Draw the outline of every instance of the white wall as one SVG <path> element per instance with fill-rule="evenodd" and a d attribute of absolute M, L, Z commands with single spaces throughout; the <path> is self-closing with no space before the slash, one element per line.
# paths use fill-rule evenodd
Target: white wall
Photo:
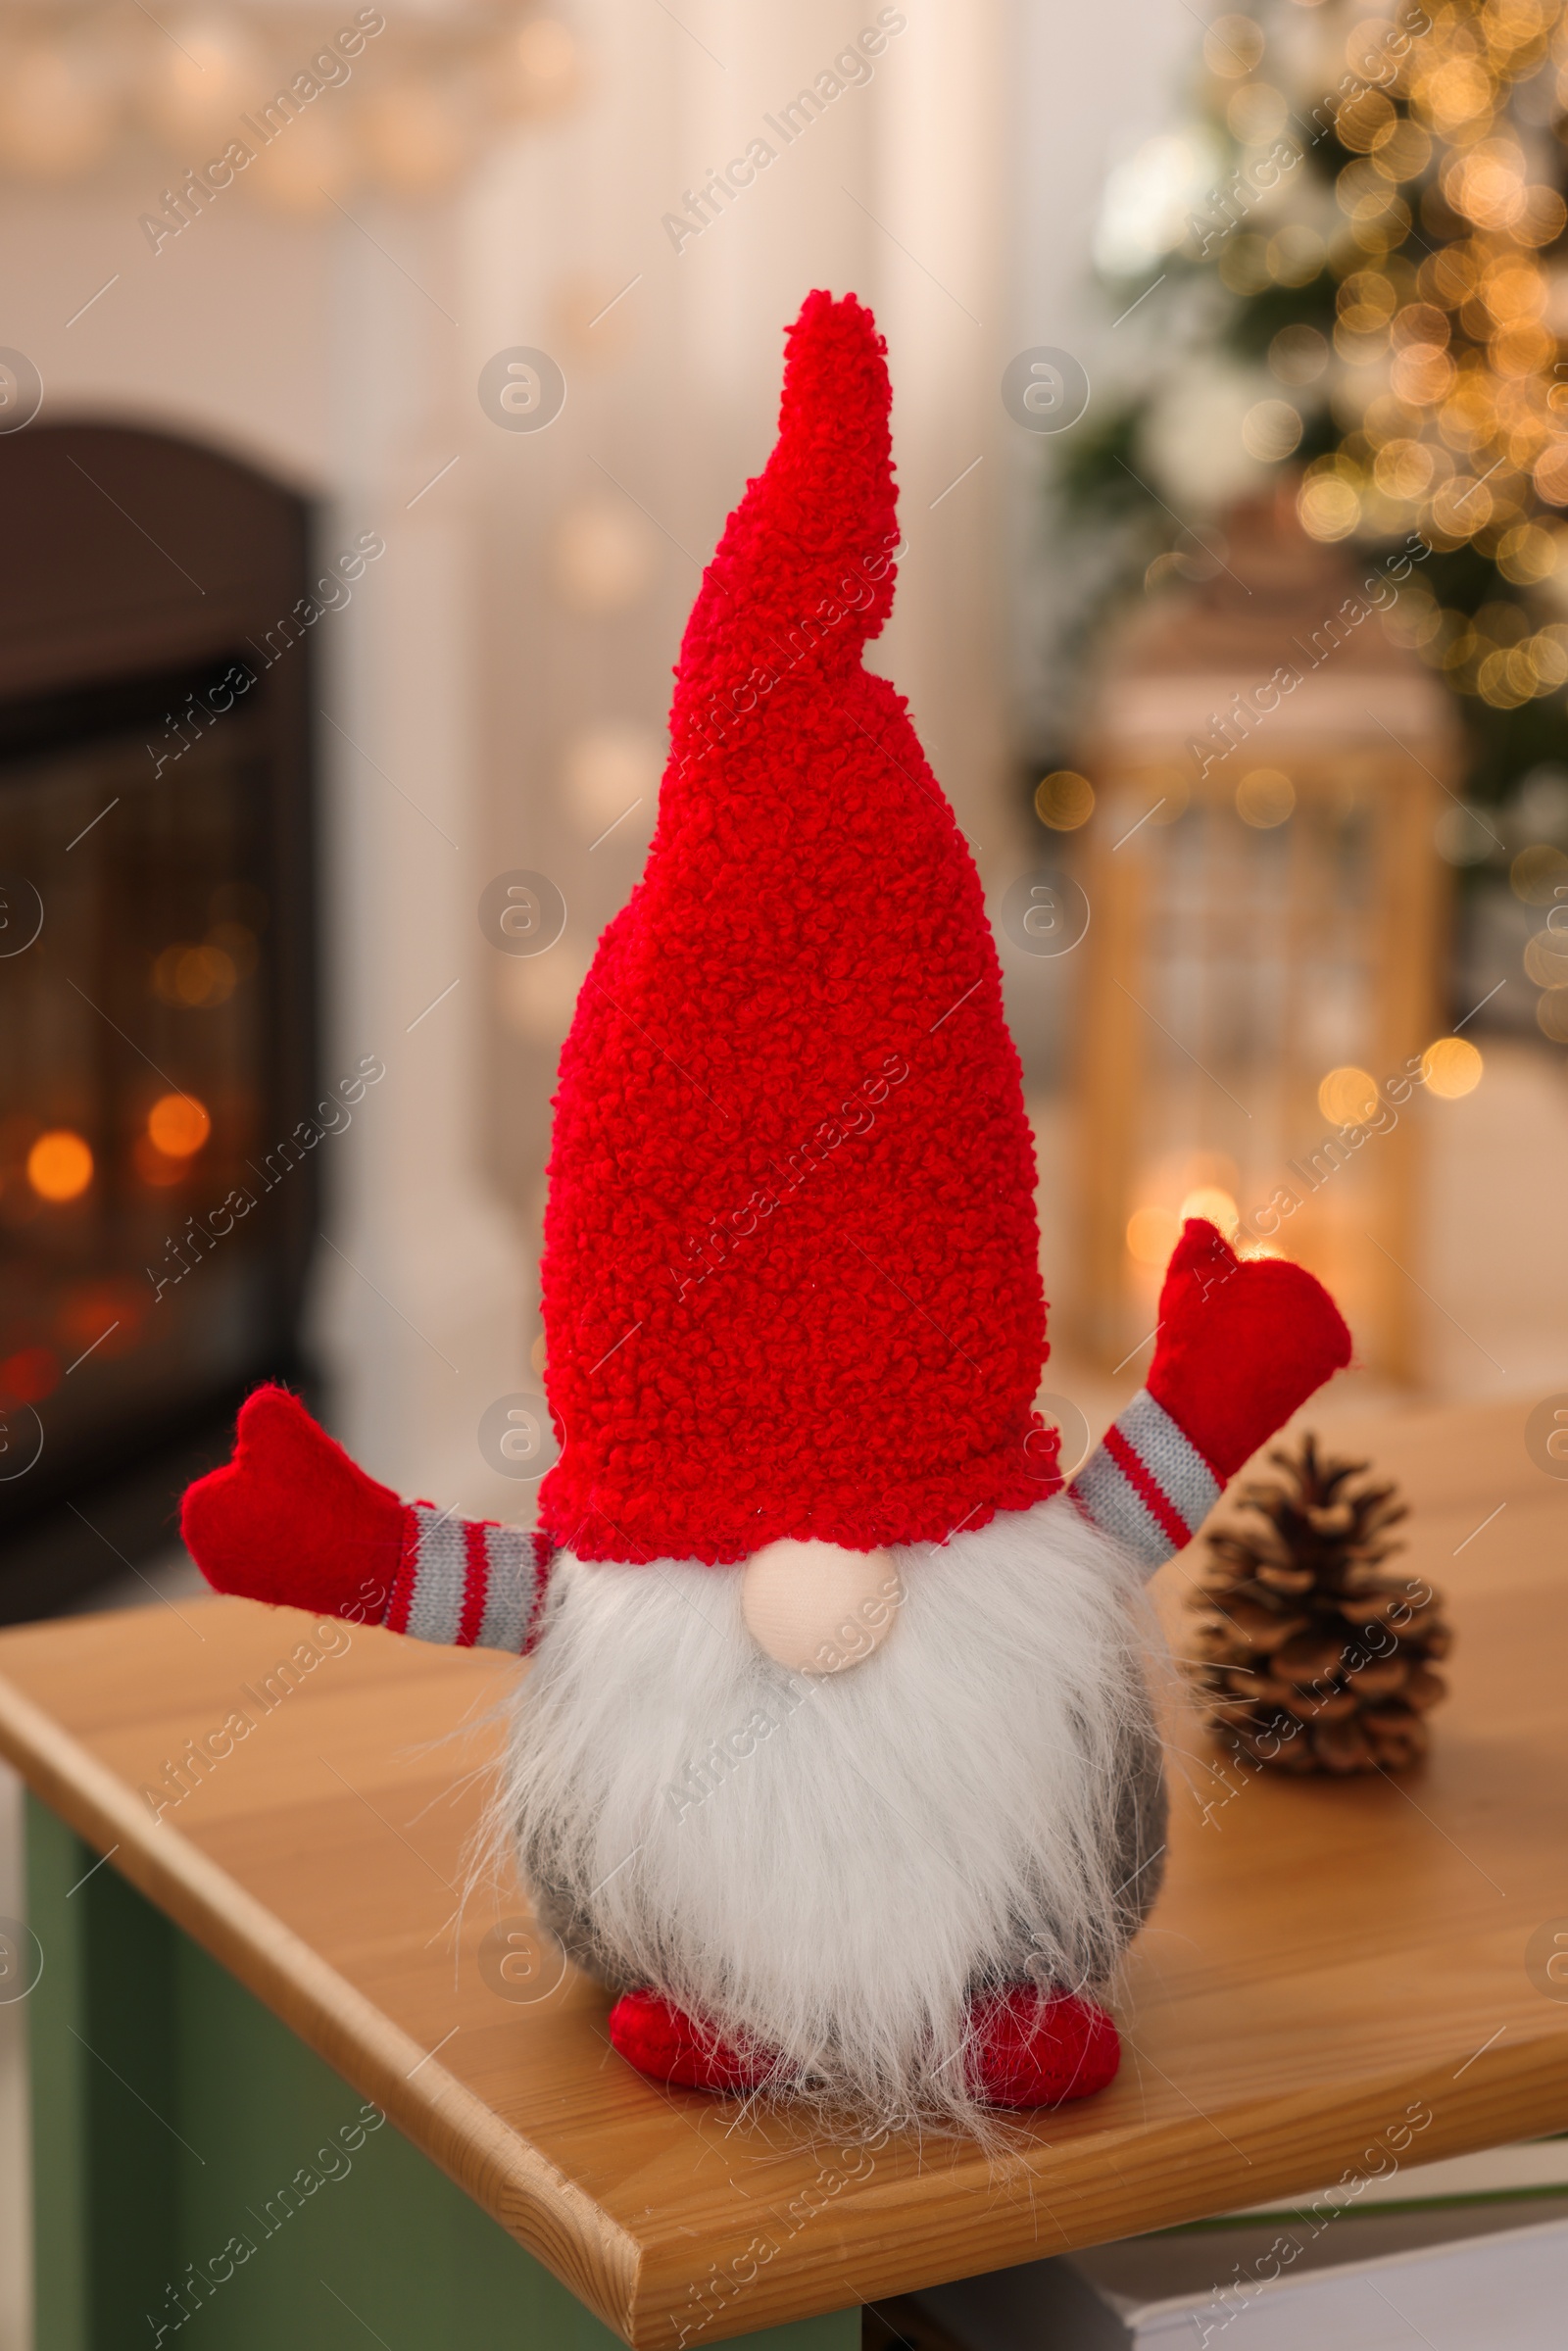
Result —
<path fill-rule="evenodd" d="M 364 196 L 306 224 L 263 213 L 241 184 L 154 255 L 136 223 L 155 192 L 138 171 L 70 194 L 10 190 L 0 200 L 9 336 L 42 367 L 48 411 L 137 417 L 210 436 L 321 497 L 326 553 L 364 526 L 382 531 L 389 553 L 321 632 L 330 1008 L 323 1074 L 374 1050 L 390 1074 L 325 1160 L 331 1250 L 321 1249 L 316 1327 L 337 1382 L 339 1430 L 375 1472 L 404 1487 L 516 1515 L 529 1492 L 491 1478 L 472 1442 L 479 1411 L 501 1392 L 532 1384 L 533 1258 L 555 1053 L 595 937 L 634 880 L 650 829 L 671 664 L 703 562 L 772 435 L 784 327 L 812 284 L 861 293 L 889 333 L 906 553 L 895 618 L 874 657 L 902 685 L 989 881 L 1005 881 L 1023 854 L 1009 766 L 1054 592 L 1029 582 L 1042 451 L 1000 409 L 1001 368 L 1025 341 L 1061 340 L 1098 362 L 1105 321 L 1087 290 L 1087 241 L 1104 163 L 1152 126 L 1193 25 L 1179 0 L 1110 0 L 1088 18 L 1052 0 L 909 0 L 866 85 L 848 88 L 788 147 L 763 124 L 877 17 L 875 0 L 811 0 L 761 15 L 739 0 L 691 0 L 672 15 L 638 0 L 590 0 L 574 17 L 587 64 L 579 105 L 490 155 L 459 200 L 421 212 Z M 479 938 L 474 905 L 490 874 L 515 864 L 550 872 L 570 909 L 562 946 L 530 965 L 500 957 Z M 514 342 L 550 349 L 567 372 L 566 410 L 539 435 L 497 430 L 474 396 L 484 360 Z M 676 251 L 661 221 L 688 189 L 760 134 L 781 152 L 723 217 Z M 563 585 L 561 547 L 598 529 L 626 578 L 594 612 Z M 597 848 L 624 772 L 638 805 Z M 607 767 L 604 726 L 633 730 Z"/>
<path fill-rule="evenodd" d="M 1007 280 L 1010 349 L 1049 345 L 1070 350 L 1089 370 L 1093 405 L 1137 379 L 1150 361 L 1135 321 L 1116 327 L 1116 308 L 1092 278 L 1090 244 L 1106 172 L 1150 136 L 1169 125 L 1199 51 L 1202 24 L 1223 11 L 1179 0 L 1100 0 L 1088 10 L 1057 0 L 1011 0 L 1006 132 L 1010 256 Z M 1015 431 L 1007 435 L 1004 563 L 1009 585 L 1005 657 L 1010 708 L 1025 742 L 1044 749 L 1059 743 L 1055 699 L 1064 685 L 1051 659 L 1063 624 L 1071 618 L 1080 587 L 1047 544 L 1045 492 L 1057 443 Z"/>
<path fill-rule="evenodd" d="M 811 286 L 856 291 L 872 304 L 890 341 L 906 554 L 895 619 L 873 657 L 909 695 L 929 752 L 986 863 L 1013 856 L 1014 821 L 1004 801 L 1007 700 L 998 661 L 1006 586 L 999 563 L 998 376 L 1011 347 L 1004 320 L 1011 229 L 1006 216 L 1007 20 L 1001 0 L 936 7 L 913 0 L 863 85 L 849 88 L 788 147 L 764 124 L 877 17 L 876 0 L 814 0 L 764 16 L 736 4 L 682 7 L 683 34 L 639 0 L 605 0 L 592 16 L 594 92 L 585 113 L 498 162 L 476 208 L 471 269 L 492 347 L 535 342 L 559 353 L 571 386 L 565 411 L 546 435 L 480 433 L 474 455 L 490 518 L 483 601 L 491 679 L 485 758 L 494 813 L 495 863 L 542 867 L 561 883 L 570 913 L 560 951 L 493 973 L 503 1016 L 492 1115 L 499 1150 L 531 1226 L 541 1204 L 542 1101 L 592 942 L 634 881 L 653 821 L 653 789 L 605 842 L 590 846 L 617 807 L 569 788 L 587 735 L 607 718 L 639 729 L 660 758 L 673 658 L 700 573 L 746 480 L 766 460 L 776 416 L 784 330 Z M 552 551 L 588 510 L 606 503 L 647 554 L 648 588 L 618 611 L 588 616 L 562 599 Z M 780 152 L 729 210 L 677 250 L 661 221 L 693 186 L 760 133 Z M 601 326 L 570 328 L 562 314 L 590 315 L 629 285 Z M 933 506 L 978 456 L 985 464 Z"/>

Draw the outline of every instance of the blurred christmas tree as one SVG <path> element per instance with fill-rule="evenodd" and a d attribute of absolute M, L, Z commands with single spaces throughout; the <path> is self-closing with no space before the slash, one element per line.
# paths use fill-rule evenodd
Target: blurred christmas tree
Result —
<path fill-rule="evenodd" d="M 1315 539 L 1354 543 L 1372 564 L 1407 546 L 1426 550 L 1382 624 L 1445 678 L 1460 698 L 1471 749 L 1470 797 L 1487 815 L 1449 810 L 1438 844 L 1454 864 L 1511 863 L 1516 904 L 1549 905 L 1568 860 L 1568 0 L 1408 0 L 1382 16 L 1338 0 L 1258 0 L 1252 13 L 1220 16 L 1203 36 L 1203 73 L 1189 122 L 1146 145 L 1109 176 L 1096 254 L 1119 312 L 1148 354 L 1147 386 L 1109 406 L 1099 402 L 1064 443 L 1058 488 L 1067 514 L 1114 543 L 1118 591 L 1214 575 L 1227 507 L 1292 469 L 1300 522 Z M 1561 968 L 1530 976 L 1568 999 L 1568 938 Z"/>

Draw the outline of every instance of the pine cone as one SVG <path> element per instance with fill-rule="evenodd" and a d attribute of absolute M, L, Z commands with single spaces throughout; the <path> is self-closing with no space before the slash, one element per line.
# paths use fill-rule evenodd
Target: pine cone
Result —
<path fill-rule="evenodd" d="M 1427 1751 L 1426 1713 L 1446 1691 L 1431 1661 L 1447 1655 L 1451 1637 L 1437 1596 L 1421 1579 L 1396 1580 L 1376 1571 L 1405 1545 L 1387 1537 L 1408 1512 L 1393 1485 L 1354 1485 L 1369 1465 L 1327 1459 L 1307 1433 L 1297 1454 L 1278 1448 L 1267 1457 L 1284 1472 L 1283 1479 L 1249 1482 L 1238 1498 L 1250 1521 L 1219 1527 L 1207 1537 L 1209 1560 L 1195 1606 L 1190 1671 L 1206 1723 L 1225 1743 L 1256 1763 L 1295 1774 L 1364 1772 L 1407 1766 Z"/>

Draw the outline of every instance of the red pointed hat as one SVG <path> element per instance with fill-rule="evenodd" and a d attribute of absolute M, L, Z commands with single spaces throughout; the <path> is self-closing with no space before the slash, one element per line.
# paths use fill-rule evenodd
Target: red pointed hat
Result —
<path fill-rule="evenodd" d="M 897 692 L 860 662 L 892 608 L 897 541 L 885 346 L 866 308 L 813 291 L 790 331 L 777 446 L 728 521 L 681 645 L 658 823 L 642 881 L 602 937 L 561 1059 L 542 1275 L 550 1402 L 564 1447 L 540 1494 L 545 1531 L 587 1559 L 740 1561 L 779 1537 L 820 1538 L 854 1549 L 932 1540 L 1039 1500 L 1055 1483 L 1054 1444 L 1031 1411 L 1046 1349 L 1030 1134 L 977 872 Z"/>

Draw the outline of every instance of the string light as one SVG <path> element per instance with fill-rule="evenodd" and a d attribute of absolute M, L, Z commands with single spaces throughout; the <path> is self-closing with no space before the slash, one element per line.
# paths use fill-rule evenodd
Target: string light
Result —
<path fill-rule="evenodd" d="M 1286 0 L 1256 0 L 1255 12 L 1220 18 L 1203 40 L 1207 121 L 1185 143 L 1234 160 L 1205 190 L 1195 176 L 1185 223 L 1126 219 L 1118 251 L 1148 251 L 1147 276 L 1114 287 L 1119 310 L 1163 286 L 1140 314 L 1145 324 L 1193 278 L 1230 289 L 1235 309 L 1212 331 L 1230 353 L 1256 352 L 1283 394 L 1244 409 L 1243 449 L 1260 467 L 1295 464 L 1298 517 L 1314 540 L 1423 547 L 1424 585 L 1404 580 L 1389 630 L 1472 701 L 1491 762 L 1506 771 L 1539 760 L 1546 744 L 1568 759 L 1568 703 L 1510 733 L 1508 717 L 1568 684 L 1546 629 L 1568 602 L 1568 375 L 1557 335 L 1568 323 L 1561 240 L 1568 223 L 1562 189 L 1568 127 L 1568 0 L 1447 0 L 1444 8 L 1377 17 L 1350 0 L 1314 0 L 1311 33 Z M 1184 394 L 1181 363 L 1132 401 L 1117 427 L 1135 430 L 1152 459 L 1151 501 L 1137 562 L 1151 590 L 1163 585 L 1168 569 L 1149 542 L 1171 534 L 1154 497 L 1183 508 L 1161 451 L 1160 417 Z M 1128 497 L 1110 424 L 1062 459 L 1076 502 Z M 1525 620 L 1510 640 L 1470 620 L 1488 597 L 1511 603 Z M 1282 103 L 1289 109 L 1284 131 L 1265 136 Z"/>
<path fill-rule="evenodd" d="M 159 11 L 117 23 L 109 39 L 93 8 L 67 4 L 60 30 L 32 37 L 30 12 L 4 10 L 29 25 L 28 38 L 8 41 L 0 74 L 0 172 L 46 184 L 86 178 L 129 162 L 147 167 L 147 134 L 163 149 L 162 169 L 200 167 L 206 155 L 244 135 L 242 123 L 309 73 L 326 39 L 319 17 L 286 0 L 234 0 L 178 17 L 172 30 Z M 338 195 L 364 180 L 412 200 L 437 194 L 479 160 L 491 138 L 516 122 L 556 114 L 577 96 L 584 80 L 579 45 L 568 25 L 537 9 L 497 0 L 457 0 L 449 7 L 395 12 L 347 60 L 335 55 L 324 94 L 299 114 L 236 182 L 278 209 L 300 214 L 330 209 L 318 184 Z"/>

